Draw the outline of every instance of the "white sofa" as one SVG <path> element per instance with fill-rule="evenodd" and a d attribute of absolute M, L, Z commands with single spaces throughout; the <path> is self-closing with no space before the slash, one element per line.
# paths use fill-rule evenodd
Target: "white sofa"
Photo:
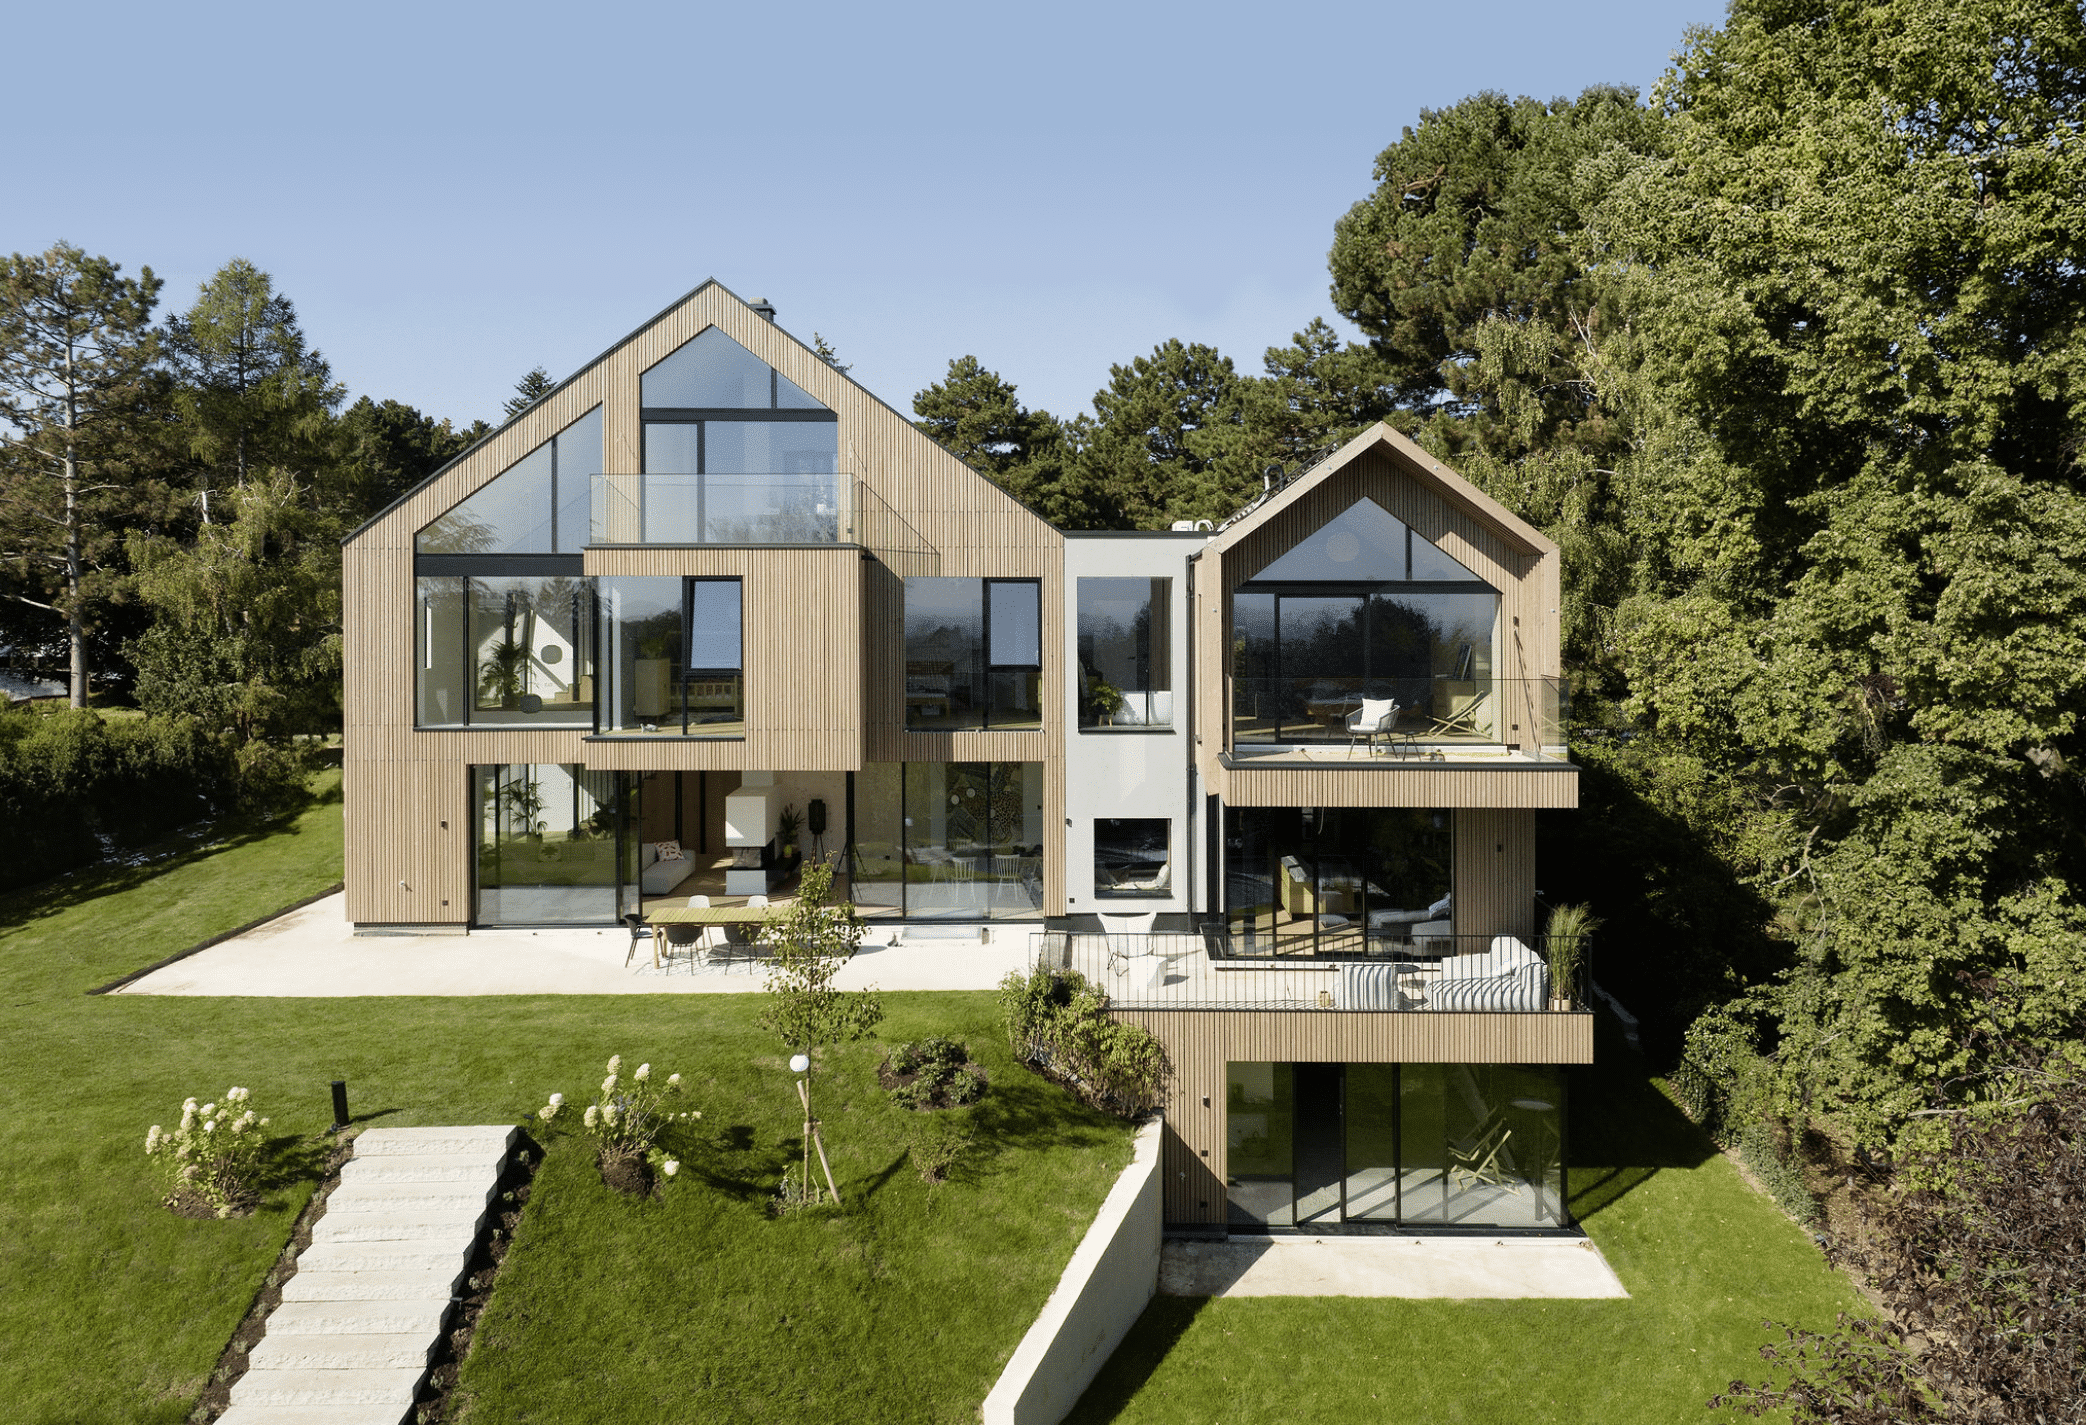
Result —
<path fill-rule="evenodd" d="M 668 894 L 691 874 L 695 864 L 685 851 L 678 859 L 661 861 L 658 843 L 641 843 L 639 857 L 641 890 L 644 895 L 653 896 Z"/>
<path fill-rule="evenodd" d="M 1420 970 L 1410 961 L 1347 962 L 1340 965 L 1338 1007 L 1352 1010 L 1407 1010 L 1533 1012 L 1547 1009 L 1548 968 L 1534 951 L 1513 936 L 1498 936 L 1485 953 L 1444 958 L 1438 976 Z"/>

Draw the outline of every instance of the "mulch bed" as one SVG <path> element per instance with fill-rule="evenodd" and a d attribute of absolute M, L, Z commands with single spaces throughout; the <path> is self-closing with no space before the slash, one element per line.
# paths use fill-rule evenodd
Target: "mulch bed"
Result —
<path fill-rule="evenodd" d="M 233 1334 L 189 1419 L 195 1422 L 212 1422 L 229 1407 L 231 1388 L 248 1368 L 248 1352 L 265 1334 L 266 1319 L 281 1299 L 283 1284 L 296 1274 L 299 1253 L 310 1244 L 315 1226 L 325 1216 L 327 1200 L 340 1181 L 342 1167 L 352 1157 L 352 1135 L 342 1133 L 332 1140 L 324 1165 L 324 1177 L 294 1224 L 289 1240 L 245 1316 Z M 216 1208 L 191 1192 L 177 1195 L 166 1204 L 181 1217 L 217 1219 Z M 233 1216 L 250 1216 L 255 1204 L 249 1203 L 234 1210 Z"/>
<path fill-rule="evenodd" d="M 655 1195 L 657 1189 L 657 1177 L 643 1156 L 619 1156 L 613 1158 L 605 1157 L 598 1159 L 597 1165 L 603 1184 L 618 1192 L 639 1197 Z"/>
<path fill-rule="evenodd" d="M 922 1077 L 920 1072 L 901 1074 L 893 1073 L 887 1058 L 878 1068 L 878 1082 L 888 1092 L 910 1087 Z M 948 1084 L 936 1089 L 924 1102 L 911 1105 L 915 1111 L 936 1111 L 969 1105 L 953 1101 L 948 1094 Z M 988 1085 L 986 1070 L 974 1061 L 966 1061 L 969 1066 L 976 1068 L 978 1074 L 979 1094 L 968 1102 L 975 1103 Z"/>
<path fill-rule="evenodd" d="M 490 1300 L 543 1157 L 543 1150 L 524 1130 L 496 1187 L 496 1206 L 478 1240 L 468 1265 L 460 1311 L 439 1342 L 428 1378 L 417 1397 L 412 1418 L 416 1425 L 436 1425 L 456 1418 L 464 1404 L 455 1391 L 461 1363 L 468 1354 L 480 1316 Z"/>

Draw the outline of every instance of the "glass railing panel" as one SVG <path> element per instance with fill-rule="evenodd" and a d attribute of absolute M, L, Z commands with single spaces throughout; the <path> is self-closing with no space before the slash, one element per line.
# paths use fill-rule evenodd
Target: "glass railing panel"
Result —
<path fill-rule="evenodd" d="M 1232 680 L 1232 745 L 1243 750 L 1371 745 L 1377 751 L 1411 748 L 1517 749 L 1532 755 L 1562 755 L 1567 729 L 1568 695 L 1562 679 L 1291 677 L 1235 676 Z"/>
<path fill-rule="evenodd" d="M 743 544 L 827 545 L 839 542 L 843 520 L 839 477 L 830 473 L 651 472 L 641 475 L 604 475 L 593 477 L 591 543 L 671 545 Z"/>

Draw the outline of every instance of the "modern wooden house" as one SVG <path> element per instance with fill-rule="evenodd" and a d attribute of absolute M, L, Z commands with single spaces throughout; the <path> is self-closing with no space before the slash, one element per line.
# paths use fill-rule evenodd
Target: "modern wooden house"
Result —
<path fill-rule="evenodd" d="M 1564 753 L 1554 545 L 1391 430 L 1378 427 L 1218 529 L 1099 535 L 1055 530 L 779 327 L 772 313 L 709 282 L 661 313 L 356 532 L 346 545 L 347 914 L 368 930 L 616 924 L 663 896 L 784 894 L 800 857 L 835 857 L 865 915 L 1037 931 L 1043 957 L 1087 974 L 1170 1048 L 1167 1218 L 1214 1228 L 1561 1224 L 1565 1065 L 1591 1059 L 1591 1018 L 1536 954 L 1535 814 L 1576 804 L 1577 772 Z"/>

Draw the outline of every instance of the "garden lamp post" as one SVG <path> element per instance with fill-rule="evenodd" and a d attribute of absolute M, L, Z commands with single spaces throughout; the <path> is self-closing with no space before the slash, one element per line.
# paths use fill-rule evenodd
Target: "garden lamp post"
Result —
<path fill-rule="evenodd" d="M 809 1189 L 809 1164 L 812 1147 L 816 1148 L 829 1192 L 836 1205 L 842 1201 L 835 1185 L 817 1121 L 812 1114 L 805 1075 L 810 1065 L 810 1059 L 806 1054 L 800 1053 L 793 1056 L 789 1063 L 790 1070 L 797 1075 L 796 1085 L 804 1112 L 803 1183 Z"/>

